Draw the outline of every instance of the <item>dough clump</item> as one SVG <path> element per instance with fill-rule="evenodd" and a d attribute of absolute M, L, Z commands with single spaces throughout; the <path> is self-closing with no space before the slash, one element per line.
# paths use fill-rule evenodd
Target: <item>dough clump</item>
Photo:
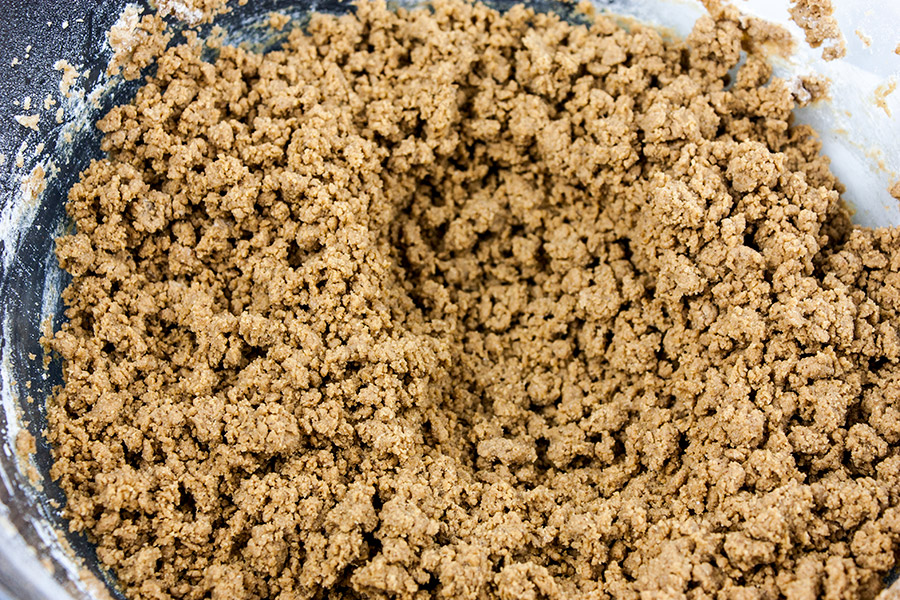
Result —
<path fill-rule="evenodd" d="M 67 207 L 76 231 L 58 240 L 58 258 L 73 279 L 65 294 L 68 321 L 48 343 L 62 357 L 65 385 L 48 402 L 49 436 L 72 530 L 87 533 L 128 599 L 396 598 L 409 599 L 828 599 L 873 597 L 894 565 L 900 532 L 900 230 L 854 227 L 813 131 L 790 120 L 795 96 L 758 53 L 737 10 L 713 4 L 683 43 L 636 24 L 627 31 L 603 15 L 578 25 L 516 6 L 505 13 L 457 0 L 436 0 L 428 8 L 388 10 L 383 2 L 363 1 L 346 16 L 316 15 L 279 50 L 262 55 L 227 46 L 209 63 L 199 42 L 168 49 L 131 104 L 115 108 L 98 123 L 107 157 L 94 162 L 71 191 Z"/>
<path fill-rule="evenodd" d="M 789 12 L 792 20 L 804 31 L 805 39 L 811 48 L 823 47 L 822 58 L 827 61 L 843 58 L 846 54 L 846 41 L 837 21 L 833 15 L 834 11 L 832 0 L 791 0 L 791 6 Z M 866 48 L 871 44 L 871 40 L 867 41 L 860 36 Z"/>

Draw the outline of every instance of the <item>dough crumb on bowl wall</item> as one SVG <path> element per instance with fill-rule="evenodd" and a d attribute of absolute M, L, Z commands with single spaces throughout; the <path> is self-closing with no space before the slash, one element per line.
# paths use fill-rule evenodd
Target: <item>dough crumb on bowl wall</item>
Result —
<path fill-rule="evenodd" d="M 475 444 L 475 454 L 482 457 L 484 460 L 493 461 L 498 465 L 502 466 L 517 465 L 522 464 L 523 459 L 527 462 L 530 455 L 526 445 L 524 446 L 516 441 L 510 442 L 505 438 L 501 436 L 482 440 L 483 443 L 479 443 Z M 535 571 L 526 570 L 521 572 L 512 568 L 502 583 L 498 580 L 497 586 L 504 585 L 509 586 L 518 585 L 524 581 L 529 582 L 539 590 L 541 585 L 550 585 L 545 580 L 542 573 L 539 570 Z M 885 180 L 879 190 L 883 197 L 886 193 L 892 176 L 888 173 L 884 173 L 881 178 Z M 457 232 L 463 237 L 458 237 L 451 236 L 450 244 L 465 244 L 466 236 L 469 235 L 466 231 Z M 492 298 L 491 302 L 496 306 L 498 303 L 508 308 L 508 303 L 507 299 Z M 676 288 L 680 285 L 688 286 L 685 289 L 692 289 L 690 282 L 686 280 L 679 282 L 676 279 L 674 284 Z M 736 539 L 733 539 L 731 546 L 736 553 L 741 545 Z M 486 231 L 477 235 L 485 235 L 491 233 L 493 224 L 488 223 Z M 219 139 L 219 135 L 215 134 L 209 139 Z M 227 143 L 226 137 L 219 140 L 223 144 Z M 249 330 L 251 335 L 257 335 L 253 331 L 252 325 Z M 635 351 L 638 351 L 640 344 L 635 344 Z M 485 352 L 496 352 L 488 347 Z M 889 164 L 885 163 L 885 170 L 889 170 Z M 180 244 L 184 245 L 182 240 L 176 235 Z M 559 247 L 565 247 L 566 244 L 560 242 Z M 870 152 L 872 148 L 867 148 L 865 152 Z M 482 227 L 482 225 L 477 225 L 477 219 L 475 227 Z M 362 581 L 364 579 L 361 575 L 358 579 Z M 778 68 L 788 68 L 791 66 L 785 67 L 783 65 Z M 566 444 L 561 444 L 560 448 L 565 447 Z M 430 299 L 434 302 L 438 302 L 438 300 Z M 566 285 L 572 285 L 571 281 Z M 503 317 L 499 317 L 502 323 Z M 225 576 L 226 580 L 228 576 L 226 572 Z M 886 97 L 890 100 L 890 95 Z M 878 162 L 869 160 L 868 162 Z M 872 215 L 878 213 L 868 213 Z M 852 55 L 852 46 L 851 48 L 851 57 Z M 745 184 L 736 184 L 740 186 Z M 865 216 L 866 212 L 861 215 Z M 225 135 L 223 129 L 222 134 Z M 8 329 L 4 328 L 5 332 Z"/>
<path fill-rule="evenodd" d="M 14 125 L 0 130 L 0 209 L 0 296 L 2 300 L 2 398 L 4 410 L 0 422 L 7 443 L 0 455 L 0 568 L 18 575 L 0 580 L 0 592 L 16 598 L 103 598 L 109 595 L 89 542 L 68 532 L 59 512 L 65 498 L 49 476 L 51 457 L 46 441 L 44 400 L 60 382 L 58 362 L 45 363 L 40 338 L 47 333 L 46 322 L 59 327 L 64 309 L 60 296 L 68 281 L 53 252 L 53 240 L 68 231 L 63 209 L 66 192 L 92 158 L 100 157 L 99 139 L 93 122 L 113 106 L 131 99 L 139 83 L 104 76 L 113 54 L 107 43 L 107 32 L 120 18 L 124 4 L 106 3 L 97 7 L 65 0 L 30 3 L 18 11 L 14 1 L 0 8 L 13 11 L 0 20 L 0 47 L 11 60 L 0 63 L 0 96 L 7 98 L 43 98 L 38 131 L 23 128 L 14 122 L 14 104 L 0 104 L 0 119 Z M 301 20 L 308 10 L 291 2 L 270 2 L 266 0 L 254 4 L 268 6 L 263 12 L 239 3 L 217 19 L 230 43 L 249 43 L 262 49 L 279 40 L 262 25 L 273 7 Z M 44 494 L 35 494 L 13 443 L 24 426 L 37 441 L 37 451 L 30 460 L 43 477 Z M 30 196 L 21 187 L 38 168 L 45 170 L 46 190 L 36 203 Z M 339 3 L 323 2 L 326 10 L 345 10 Z M 40 400 L 29 404 L 25 399 L 29 396 Z M 168 28 L 180 29 L 173 20 Z"/>
<path fill-rule="evenodd" d="M 814 49 L 823 46 L 822 55 L 823 60 L 833 60 L 844 57 L 846 53 L 846 44 L 844 36 L 836 20 L 833 15 L 834 11 L 831 0 L 793 0 L 790 12 L 791 18 L 800 28 L 804 30 L 806 42 Z M 862 41 L 866 37 L 858 28 L 856 32 Z M 870 39 L 868 45 L 872 44 Z"/>

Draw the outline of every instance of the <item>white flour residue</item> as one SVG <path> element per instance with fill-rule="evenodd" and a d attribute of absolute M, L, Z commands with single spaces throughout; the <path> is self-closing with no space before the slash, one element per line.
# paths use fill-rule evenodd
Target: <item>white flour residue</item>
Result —
<path fill-rule="evenodd" d="M 127 4 L 123 10 L 115 24 L 111 27 L 107 33 L 107 40 L 114 53 L 114 57 L 123 56 L 129 53 L 140 39 L 137 33 L 142 8 L 135 4 Z"/>
<path fill-rule="evenodd" d="M 203 11 L 191 6 L 180 0 L 157 0 L 157 6 L 158 14 L 163 17 L 171 15 L 184 22 L 190 25 L 195 25 L 201 22 L 204 16 Z"/>
<path fill-rule="evenodd" d="M 16 197 L 9 208 L 0 215 L 0 240 L 4 245 L 4 252 L 2 258 L 2 262 L 5 269 L 9 269 L 16 255 L 24 233 L 28 231 L 36 216 L 41 204 L 39 198 L 46 187 L 45 173 L 51 168 L 47 159 L 37 164 L 29 174 L 21 179 Z"/>

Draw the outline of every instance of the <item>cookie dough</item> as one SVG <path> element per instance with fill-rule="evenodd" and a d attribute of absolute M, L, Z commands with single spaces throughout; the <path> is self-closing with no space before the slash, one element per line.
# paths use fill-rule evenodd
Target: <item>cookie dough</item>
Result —
<path fill-rule="evenodd" d="M 822 58 L 827 61 L 834 60 L 846 56 L 846 41 L 837 21 L 833 15 L 834 11 L 832 0 L 791 0 L 792 5 L 789 11 L 791 18 L 804 32 L 807 43 L 813 48 L 823 47 Z M 871 39 L 867 43 L 857 29 L 857 33 L 867 47 L 871 44 Z"/>
<path fill-rule="evenodd" d="M 672 41 L 639 24 L 625 30 L 604 15 L 580 25 L 518 7 L 501 14 L 480 4 L 437 0 L 427 8 L 388 10 L 383 2 L 362 1 L 346 16 L 316 15 L 279 50 L 262 55 L 226 45 L 210 64 L 199 42 L 168 49 L 132 103 L 115 108 L 98 123 L 107 157 L 94 162 L 72 189 L 67 207 L 76 231 L 58 240 L 59 263 L 74 277 L 64 296 L 68 320 L 48 343 L 63 360 L 65 385 L 48 403 L 49 432 L 71 529 L 87 533 L 128 599 L 573 598 L 805 599 L 872 598 L 883 586 L 900 540 L 900 230 L 854 227 L 813 130 L 790 120 L 795 96 L 758 53 L 737 10 L 712 3 L 685 42 Z"/>

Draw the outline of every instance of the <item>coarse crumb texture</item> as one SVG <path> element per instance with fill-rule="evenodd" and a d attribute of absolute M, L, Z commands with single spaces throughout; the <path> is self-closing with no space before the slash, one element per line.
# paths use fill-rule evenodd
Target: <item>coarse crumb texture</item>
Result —
<path fill-rule="evenodd" d="M 166 29 L 166 22 L 159 15 L 145 15 L 141 17 L 136 5 L 127 5 L 118 20 L 107 33 L 107 39 L 113 53 L 107 69 L 107 75 L 116 75 L 121 74 L 124 79 L 131 80 L 139 78 L 143 68 L 148 66 L 162 54 L 171 39 L 171 35 Z"/>
<path fill-rule="evenodd" d="M 36 131 L 38 130 L 38 125 L 40 118 L 40 114 L 36 114 L 30 115 L 24 114 L 22 115 L 15 115 L 14 119 L 17 123 L 23 127 L 26 127 Z"/>
<path fill-rule="evenodd" d="M 804 107 L 816 102 L 829 99 L 829 82 L 821 77 L 815 76 L 801 76 L 787 80 L 795 103 L 795 107 Z"/>
<path fill-rule="evenodd" d="M 158 15 L 162 17 L 171 16 L 191 26 L 209 22 L 217 15 L 230 10 L 227 4 L 228 0 L 149 0 L 155 5 Z"/>
<path fill-rule="evenodd" d="M 791 7 L 789 11 L 791 18 L 804 32 L 807 43 L 813 48 L 823 46 L 822 55 L 823 59 L 827 61 L 844 57 L 846 53 L 846 41 L 836 19 L 833 15 L 834 11 L 832 0 L 791 0 Z"/>
<path fill-rule="evenodd" d="M 518 7 L 503 14 L 457 0 L 437 0 L 427 9 L 389 11 L 382 2 L 360 2 L 351 16 L 316 16 L 280 50 L 263 55 L 228 46 L 208 65 L 198 44 L 170 48 L 132 104 L 115 108 L 99 122 L 108 158 L 95 161 L 71 191 L 68 209 L 78 231 L 57 241 L 60 262 L 74 277 L 64 296 L 69 320 L 49 343 L 63 359 L 65 385 L 48 404 L 49 433 L 72 530 L 86 532 L 128 598 L 689 599 L 869 598 L 882 587 L 900 538 L 900 230 L 854 227 L 811 128 L 791 124 L 792 91 L 751 51 L 732 82 L 729 72 L 753 44 L 736 9 L 713 6 L 683 43 L 638 25 L 626 31 L 604 16 L 582 26 Z"/>
<path fill-rule="evenodd" d="M 275 12 L 270 12 L 269 15 L 269 26 L 276 31 L 280 31 L 291 22 L 291 18 L 287 15 L 281 13 Z"/>

